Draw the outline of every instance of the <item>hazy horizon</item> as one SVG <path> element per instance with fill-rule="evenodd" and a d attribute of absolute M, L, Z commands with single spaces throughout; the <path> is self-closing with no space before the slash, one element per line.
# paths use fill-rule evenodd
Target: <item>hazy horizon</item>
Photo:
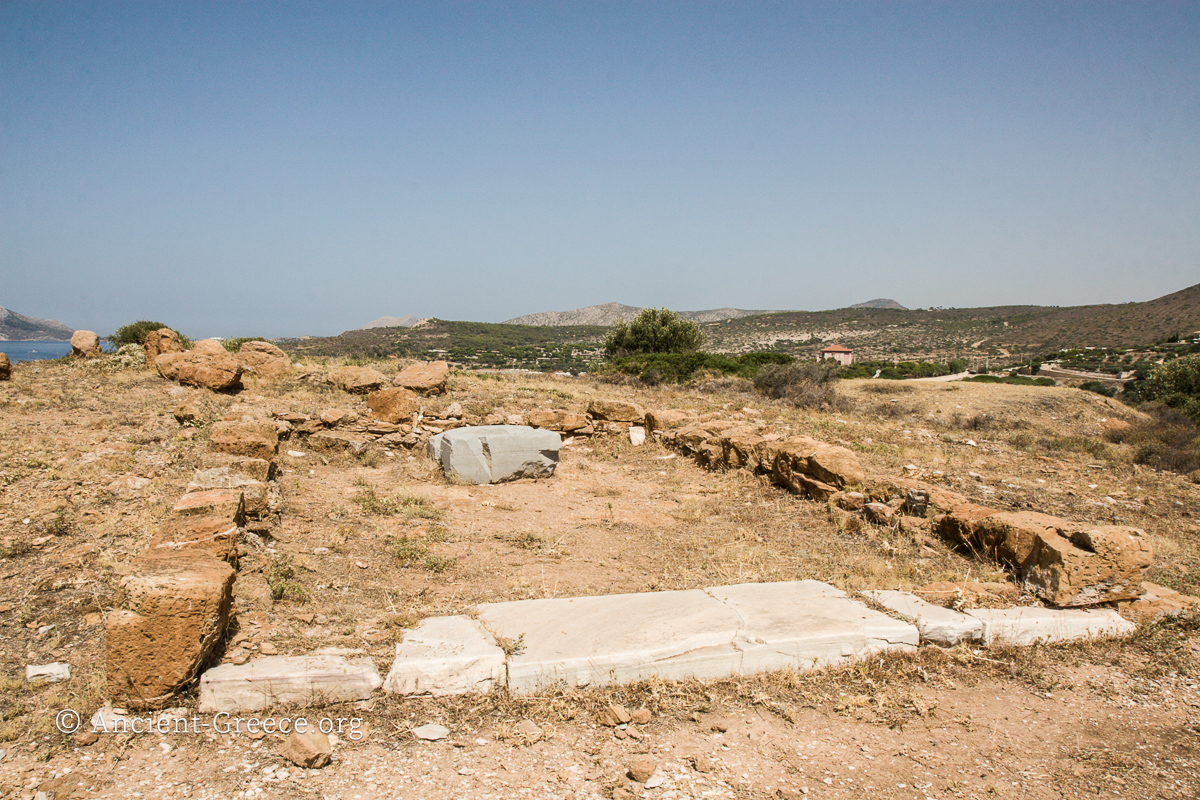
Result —
<path fill-rule="evenodd" d="M 544 3 L 496 4 L 8 2 L 0 11 L 0 307 L 104 334 L 136 319 L 158 319 L 191 335 L 332 335 L 386 315 L 488 321 L 612 302 L 692 311 L 715 308 L 823 310 L 889 297 L 908 307 L 1067 306 L 1149 300 L 1196 284 L 1200 271 L 1200 3 Z"/>

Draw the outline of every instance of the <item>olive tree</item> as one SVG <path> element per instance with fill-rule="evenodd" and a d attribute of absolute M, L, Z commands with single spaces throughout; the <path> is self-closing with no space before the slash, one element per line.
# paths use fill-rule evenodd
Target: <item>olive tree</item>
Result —
<path fill-rule="evenodd" d="M 665 308 L 645 308 L 629 323 L 618 321 L 607 336 L 604 343 L 606 354 L 611 357 L 640 353 L 680 353 L 696 351 L 701 346 L 702 334 L 697 323 Z"/>

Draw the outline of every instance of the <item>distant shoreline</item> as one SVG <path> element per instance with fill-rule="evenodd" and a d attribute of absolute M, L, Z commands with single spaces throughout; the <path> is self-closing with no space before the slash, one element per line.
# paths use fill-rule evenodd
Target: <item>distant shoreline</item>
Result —
<path fill-rule="evenodd" d="M 69 340 L 0 340 L 0 351 L 8 355 L 10 360 L 14 363 L 39 360 L 52 360 L 71 354 L 71 345 Z M 107 352 L 113 349 L 106 340 L 101 340 L 101 347 Z"/>

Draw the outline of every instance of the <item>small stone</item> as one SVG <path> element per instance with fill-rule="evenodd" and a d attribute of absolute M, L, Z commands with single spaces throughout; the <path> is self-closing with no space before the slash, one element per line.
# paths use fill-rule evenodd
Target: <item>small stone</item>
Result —
<path fill-rule="evenodd" d="M 715 763 L 713 759 L 707 756 L 697 755 L 692 758 L 692 763 L 695 770 L 700 773 L 709 773 L 715 768 Z"/>
<path fill-rule="evenodd" d="M 542 738 L 543 732 L 541 728 L 535 723 L 530 720 L 522 720 L 517 726 L 517 732 L 530 744 L 534 743 Z"/>
<path fill-rule="evenodd" d="M 666 783 L 666 777 L 660 773 L 654 773 L 645 783 L 645 787 L 648 789 L 656 788 Z"/>
<path fill-rule="evenodd" d="M 73 735 L 73 741 L 80 746 L 89 746 L 99 740 L 99 734 L 93 731 L 84 731 Z"/>
<path fill-rule="evenodd" d="M 329 764 L 331 759 L 332 751 L 328 736 L 318 731 L 307 731 L 303 733 L 293 732 L 280 748 L 280 755 L 300 767 L 311 769 L 319 769 Z"/>
<path fill-rule="evenodd" d="M 631 426 L 629 429 L 629 435 L 630 443 L 634 446 L 640 446 L 644 444 L 646 439 L 646 435 L 645 428 L 640 426 Z"/>
<path fill-rule="evenodd" d="M 263 655 L 278 655 L 278 648 L 274 645 L 270 643 L 262 643 L 259 647 L 259 653 Z"/>
<path fill-rule="evenodd" d="M 48 682 L 55 682 L 70 679 L 71 675 L 70 666 L 63 662 L 54 662 L 44 665 L 26 665 L 26 681 L 32 681 L 42 679 Z"/>
<path fill-rule="evenodd" d="M 610 704 L 597 715 L 597 721 L 602 725 L 608 727 L 615 727 L 618 725 L 629 723 L 632 719 L 631 715 L 623 706 L 615 704 Z"/>
<path fill-rule="evenodd" d="M 413 729 L 412 732 L 418 739 L 429 741 L 437 741 L 447 738 L 449 734 L 449 729 L 441 725 L 435 724 L 427 724 Z"/>
<path fill-rule="evenodd" d="M 631 712 L 631 721 L 639 725 L 645 725 L 651 720 L 652 716 L 651 712 L 647 708 L 643 707 Z"/>
<path fill-rule="evenodd" d="M 640 783 L 646 783 L 654 774 L 657 769 L 657 764 L 655 760 L 647 756 L 635 758 L 627 765 L 629 777 Z"/>

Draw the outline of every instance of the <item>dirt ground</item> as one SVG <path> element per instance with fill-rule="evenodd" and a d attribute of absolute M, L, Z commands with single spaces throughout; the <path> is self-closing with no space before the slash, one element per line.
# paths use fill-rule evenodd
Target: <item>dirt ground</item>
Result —
<path fill-rule="evenodd" d="M 296 379 L 249 385 L 235 397 L 175 386 L 148 372 L 92 363 L 22 363 L 0 388 L 0 745 L 0 797 L 33 797 L 40 788 L 61 797 L 622 797 L 626 793 L 662 797 L 1191 797 L 1200 794 L 1195 754 L 1200 723 L 1200 629 L 1194 616 L 1143 628 L 1129 640 L 997 652 L 960 647 L 810 674 L 778 673 L 733 681 L 660 683 L 514 699 L 501 693 L 445 699 L 378 697 L 366 704 L 278 710 L 277 715 L 360 720 L 361 739 L 339 736 L 333 764 L 321 770 L 298 770 L 277 755 L 282 736 L 224 733 L 108 735 L 89 745 L 55 730 L 54 715 L 66 708 L 87 717 L 105 702 L 103 622 L 124 568 L 143 548 L 204 458 L 207 423 L 225 416 L 339 408 L 365 414 L 361 398 Z M 237 581 L 237 618 L 221 657 L 234 660 L 274 651 L 287 656 L 331 645 L 364 651 L 385 674 L 403 630 L 425 616 L 460 613 L 478 602 L 701 587 L 741 582 L 813 578 L 845 589 L 910 588 L 938 580 L 1005 581 L 1003 570 L 959 554 L 931 536 L 860 524 L 839 510 L 792 496 L 745 472 L 710 472 L 652 441 L 639 448 L 613 435 L 569 441 L 554 478 L 482 487 L 453 485 L 419 452 L 373 448 L 360 456 L 316 451 L 297 436 L 280 444 L 282 506 L 268 533 L 247 537 Z M 1065 388 L 846 381 L 842 411 L 805 411 L 765 400 L 733 381 L 697 387 L 617 387 L 582 378 L 455 375 L 448 395 L 427 401 L 432 412 L 459 401 L 468 419 L 554 408 L 582 411 L 593 397 L 622 397 L 652 408 L 678 408 L 761 423 L 782 434 L 806 434 L 855 449 L 869 473 L 913 476 L 942 484 L 990 506 L 1141 526 L 1158 554 L 1149 579 L 1187 593 L 1200 594 L 1200 489 L 1182 477 L 1133 465 L 1127 448 L 1103 437 L 1115 420 L 1136 421 L 1137 413 L 1105 398 Z M 596 725 L 595 713 L 609 701 L 651 710 L 651 722 L 616 730 Z M 70 663 L 70 682 L 26 683 L 25 664 Z M 194 427 L 179 426 L 170 411 L 192 397 L 203 403 L 207 418 Z M 654 788 L 624 776 L 639 755 L 658 764 Z M 410 730 L 431 721 L 451 729 L 443 741 L 418 741 Z M 520 732 L 526 719 L 541 733 Z"/>

